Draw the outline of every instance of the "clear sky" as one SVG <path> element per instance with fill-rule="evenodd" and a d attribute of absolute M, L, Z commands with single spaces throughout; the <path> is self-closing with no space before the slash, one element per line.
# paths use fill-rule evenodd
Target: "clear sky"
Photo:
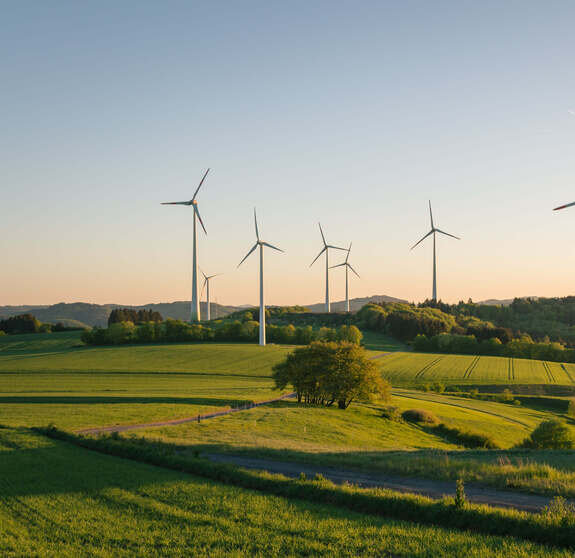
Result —
<path fill-rule="evenodd" d="M 190 298 L 191 209 L 159 205 L 163 201 L 189 199 L 207 166 L 213 168 L 198 201 L 209 235 L 200 237 L 200 263 L 208 273 L 226 273 L 213 282 L 213 299 L 230 305 L 257 302 L 257 257 L 235 268 L 254 241 L 252 210 L 257 205 L 263 238 L 285 249 L 287 254 L 266 253 L 267 301 L 271 304 L 307 304 L 323 300 L 323 266 L 308 267 L 321 247 L 317 221 L 321 220 L 330 243 L 354 243 L 351 261 L 362 276 L 352 281 L 352 296 L 383 294 L 419 301 L 431 295 L 431 241 L 408 250 L 429 228 L 427 200 L 432 199 L 437 226 L 463 239 L 438 239 L 438 295 L 445 300 L 575 295 L 575 208 L 553 214 L 552 207 L 575 200 L 575 119 L 574 2 L 348 1 L 233 2 L 151 1 L 24 1 L 3 3 L 0 21 L 1 82 L 0 93 L 0 304 L 47 304 L 62 301 L 137 304 Z M 332 274 L 333 299 L 344 298 L 343 272 Z"/>

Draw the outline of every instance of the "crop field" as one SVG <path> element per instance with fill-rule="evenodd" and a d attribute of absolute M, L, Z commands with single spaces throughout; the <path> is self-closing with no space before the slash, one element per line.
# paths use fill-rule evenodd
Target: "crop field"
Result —
<path fill-rule="evenodd" d="M 137 423 L 188 417 L 225 407 L 238 406 L 254 400 L 263 400 L 279 396 L 270 377 L 271 367 L 288 352 L 290 348 L 270 346 L 263 348 L 252 345 L 179 345 L 133 346 L 92 348 L 78 347 L 79 336 L 75 333 L 0 337 L 0 424 L 15 426 L 40 426 L 53 423 L 62 428 L 75 429 L 106 425 Z"/>
<path fill-rule="evenodd" d="M 313 555 L 370 556 L 395 555 L 422 557 L 437 556 L 502 557 L 568 557 L 570 552 L 512 539 L 465 533 L 400 521 L 386 520 L 327 506 L 286 499 L 219 484 L 192 476 L 96 453 L 24 431 L 0 429 L 0 482 L 2 487 L 0 513 L 0 555 L 7 557 L 34 556 L 183 556 L 306 556 Z"/>
<path fill-rule="evenodd" d="M 439 381 L 457 385 L 504 384 L 540 384 L 575 385 L 575 365 L 534 360 L 485 356 L 450 355 L 419 353 L 394 353 L 377 360 L 383 375 L 395 385 L 417 385 Z"/>

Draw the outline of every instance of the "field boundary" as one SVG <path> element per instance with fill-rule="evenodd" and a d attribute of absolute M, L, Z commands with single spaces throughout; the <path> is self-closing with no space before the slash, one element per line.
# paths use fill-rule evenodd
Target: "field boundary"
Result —
<path fill-rule="evenodd" d="M 118 425 L 83 429 L 76 431 L 76 434 L 94 434 L 120 432 L 131 430 L 151 428 L 155 427 L 172 426 L 193 422 L 201 423 L 201 421 L 251 409 L 287 399 L 296 397 L 296 393 L 292 392 L 273 399 L 257 402 L 252 402 L 239 407 L 221 410 L 210 413 L 197 415 L 190 417 L 156 422 L 127 425 Z"/>

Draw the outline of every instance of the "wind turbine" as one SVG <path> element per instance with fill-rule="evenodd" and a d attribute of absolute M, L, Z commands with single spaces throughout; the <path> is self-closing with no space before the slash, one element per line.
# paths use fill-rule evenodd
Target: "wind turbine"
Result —
<path fill-rule="evenodd" d="M 260 301 L 259 324 L 259 344 L 264 347 L 266 343 L 265 326 L 265 313 L 264 290 L 264 246 L 284 253 L 284 251 L 266 242 L 260 240 L 256 212 L 254 207 L 254 218 L 256 237 L 256 242 L 250 250 L 237 266 L 239 267 L 259 246 L 260 252 Z"/>
<path fill-rule="evenodd" d="M 321 255 L 325 252 L 326 276 L 325 299 L 325 308 L 327 313 L 331 312 L 330 311 L 330 306 L 329 283 L 329 249 L 345 250 L 346 249 L 335 246 L 327 244 L 322 228 L 320 223 L 318 223 L 323 243 L 323 248 L 310 265 L 310 268 L 316 262 Z"/>
<path fill-rule="evenodd" d="M 346 297 L 346 312 L 348 313 L 350 312 L 349 291 L 349 284 L 348 275 L 350 269 L 359 279 L 360 275 L 356 272 L 348 261 L 352 245 L 350 242 L 350 246 L 347 250 L 346 260 L 342 263 L 331 267 L 331 268 L 335 268 L 345 266 L 345 281 L 346 289 L 345 287 Z"/>
<path fill-rule="evenodd" d="M 424 240 L 424 239 L 433 234 L 433 287 L 432 300 L 437 302 L 437 294 L 436 271 L 436 233 L 440 233 L 453 238 L 460 240 L 460 238 L 453 235 L 445 232 L 435 227 L 433 220 L 431 205 L 429 200 L 429 206 L 431 225 L 431 230 L 413 246 L 412 245 L 411 251 Z"/>
<path fill-rule="evenodd" d="M 202 288 L 202 292 L 204 287 L 207 287 L 206 296 L 207 321 L 210 321 L 211 317 L 210 310 L 210 280 L 215 277 L 222 274 L 215 274 L 210 276 L 206 276 L 206 275 L 202 270 L 201 272 L 204 278 L 204 282 Z"/>
<path fill-rule="evenodd" d="M 192 275 L 192 290 L 191 313 L 191 322 L 200 321 L 200 308 L 198 292 L 198 283 L 197 240 L 197 221 L 198 219 L 206 235 L 207 233 L 199 212 L 196 197 L 210 169 L 208 168 L 202 178 L 191 200 L 179 202 L 165 202 L 161 205 L 177 205 L 192 206 L 194 210 L 193 221 L 193 252 Z"/>

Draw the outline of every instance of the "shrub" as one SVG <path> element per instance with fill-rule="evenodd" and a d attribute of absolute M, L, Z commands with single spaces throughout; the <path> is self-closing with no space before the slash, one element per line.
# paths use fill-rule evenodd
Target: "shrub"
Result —
<path fill-rule="evenodd" d="M 404 420 L 411 422 L 431 424 L 437 424 L 439 421 L 433 412 L 423 409 L 411 409 L 403 412 L 402 416 Z"/>
<path fill-rule="evenodd" d="M 575 505 L 564 498 L 559 496 L 554 498 L 550 502 L 541 512 L 541 515 L 555 522 L 566 524 L 575 524 Z"/>
<path fill-rule="evenodd" d="M 544 421 L 537 426 L 531 434 L 521 445 L 523 447 L 535 449 L 572 449 L 574 446 L 574 441 L 568 428 L 563 422 L 557 419 Z"/>
<path fill-rule="evenodd" d="M 382 413 L 382 417 L 395 422 L 401 422 L 402 418 L 401 410 L 397 407 L 392 406 L 388 406 L 383 408 Z"/>
<path fill-rule="evenodd" d="M 498 449 L 500 446 L 489 436 L 484 434 L 460 429 L 461 428 L 447 426 L 446 424 L 442 423 L 436 427 L 437 432 L 452 441 L 468 448 Z"/>

